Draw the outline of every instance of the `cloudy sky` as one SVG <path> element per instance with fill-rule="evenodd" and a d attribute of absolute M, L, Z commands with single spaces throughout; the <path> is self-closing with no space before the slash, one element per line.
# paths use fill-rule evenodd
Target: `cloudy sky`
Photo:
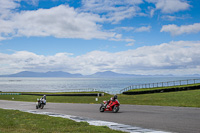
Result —
<path fill-rule="evenodd" d="M 200 5 L 199 0 L 0 0 L 0 75 L 16 73 L 22 71 L 33 71 L 37 72 L 58 71 L 63 71 L 73 73 L 80 73 L 84 75 L 92 74 L 96 72 L 111 71 L 119 73 L 136 74 L 141 74 L 145 75 L 152 74 L 170 74 L 177 75 L 200 74 Z"/>

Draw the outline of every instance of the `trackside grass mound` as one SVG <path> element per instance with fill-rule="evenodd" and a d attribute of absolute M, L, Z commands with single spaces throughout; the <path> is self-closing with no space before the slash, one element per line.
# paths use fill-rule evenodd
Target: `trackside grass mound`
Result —
<path fill-rule="evenodd" d="M 159 90 L 164 89 L 178 88 L 194 87 L 199 86 L 200 86 L 200 83 L 196 84 L 194 84 L 184 85 L 174 86 L 162 87 L 148 88 L 134 89 L 126 91 L 127 92 L 134 92 L 147 91 Z"/>
<path fill-rule="evenodd" d="M 124 95 L 122 94 L 118 95 L 118 98 L 121 104 L 125 104 L 144 105 L 149 105 L 168 106 L 188 107 L 200 107 L 200 90 L 189 90 L 187 91 L 172 92 L 164 93 L 142 94 L 143 95 Z M 83 96 L 79 97 L 75 96 L 47 96 L 47 104 L 48 102 L 61 103 L 83 103 L 96 104 L 100 104 L 103 100 L 107 100 L 114 95 L 105 94 L 107 95 L 100 97 L 98 97 L 98 100 L 98 101 L 95 100 L 97 97 L 93 96 Z M 21 95 L 0 95 L 0 100 L 4 100 L 23 101 L 36 102 L 36 99 L 41 97 L 37 96 Z"/>
<path fill-rule="evenodd" d="M 119 99 L 121 104 L 126 104 L 143 105 L 152 105 L 165 106 L 169 106 L 186 107 L 200 107 L 200 90 L 190 90 L 188 91 L 171 92 L 165 93 L 154 93 L 150 94 L 132 95 L 119 95 Z"/>
<path fill-rule="evenodd" d="M 92 126 L 85 122 L 76 122 L 68 119 L 53 117 L 48 116 L 44 115 L 32 114 L 18 111 L 14 110 L 8 110 L 0 109 L 0 132 L 3 133 L 29 133 L 27 132 L 36 133 L 63 133 L 69 132 L 72 133 L 94 133 L 98 132 L 105 133 L 103 132 L 116 133 L 121 133 L 121 131 L 112 130 L 107 127 L 103 126 Z"/>
<path fill-rule="evenodd" d="M 47 104 L 48 102 L 59 103 L 82 103 L 97 104 L 101 103 L 104 99 L 105 100 L 111 99 L 109 98 L 113 96 L 111 95 L 105 94 L 107 95 L 99 97 L 95 96 L 47 96 Z M 26 95 L 0 95 L 0 100 L 6 100 L 21 101 L 36 102 L 37 100 L 37 98 L 41 98 L 42 96 Z M 96 98 L 98 98 L 98 101 L 96 101 Z"/>

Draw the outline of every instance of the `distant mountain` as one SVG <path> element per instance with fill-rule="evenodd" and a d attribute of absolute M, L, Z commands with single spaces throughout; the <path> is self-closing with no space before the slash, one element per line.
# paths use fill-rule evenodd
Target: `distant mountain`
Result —
<path fill-rule="evenodd" d="M 127 74 L 123 74 L 117 73 L 110 71 L 105 71 L 103 72 L 98 72 L 94 74 L 90 75 L 90 77 L 130 77 L 137 76 L 141 76 L 141 75 Z"/>
<path fill-rule="evenodd" d="M 80 74 L 71 74 L 66 72 L 58 71 L 52 71 L 54 72 L 50 71 L 45 73 L 39 72 L 23 71 L 15 74 L 5 75 L 0 75 L 0 77 L 128 77 L 135 76 L 139 76 L 141 75 L 125 74 L 121 74 L 110 71 L 100 72 L 95 73 L 95 74 L 84 76 Z"/>
<path fill-rule="evenodd" d="M 58 71 L 51 72 L 51 71 L 45 73 L 35 72 L 27 71 L 23 71 L 15 74 L 5 75 L 0 75 L 0 77 L 80 77 L 84 76 L 80 74 L 71 74 L 66 72 Z"/>
<path fill-rule="evenodd" d="M 98 77 L 96 78 L 101 77 L 128 77 L 145 76 L 154 77 L 171 76 L 175 76 L 173 75 L 169 75 L 171 74 L 167 75 L 143 75 L 127 74 L 123 74 L 117 73 L 110 71 L 99 72 L 89 75 L 76 74 L 72 74 L 67 72 L 59 71 L 51 71 L 43 73 L 41 72 L 21 71 L 23 72 L 15 73 L 17 74 L 4 75 L 0 75 L 0 77 L 92 77 L 90 78 L 94 77 Z M 194 77 L 195 76 L 200 76 L 199 74 L 193 74 L 195 75 L 190 75 Z M 189 76 L 188 74 L 187 76 Z"/>

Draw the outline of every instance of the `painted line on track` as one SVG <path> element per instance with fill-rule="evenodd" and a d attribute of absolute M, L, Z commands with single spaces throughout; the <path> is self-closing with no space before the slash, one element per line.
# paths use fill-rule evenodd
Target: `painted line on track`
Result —
<path fill-rule="evenodd" d="M 41 112 L 33 110 L 20 110 L 18 111 L 26 112 L 34 114 L 39 114 L 46 115 L 54 117 L 58 117 L 65 118 L 73 120 L 77 122 L 86 122 L 90 124 L 88 125 L 101 126 L 106 126 L 110 128 L 110 129 L 124 131 L 122 132 L 137 133 L 170 133 L 172 132 L 168 132 L 159 130 L 147 129 L 139 127 L 129 125 L 121 124 L 118 123 L 105 121 L 92 119 L 84 117 L 74 116 L 70 115 L 60 114 L 49 112 Z M 7 108 L 3 108 L 6 109 L 13 110 L 17 110 L 19 109 Z"/>

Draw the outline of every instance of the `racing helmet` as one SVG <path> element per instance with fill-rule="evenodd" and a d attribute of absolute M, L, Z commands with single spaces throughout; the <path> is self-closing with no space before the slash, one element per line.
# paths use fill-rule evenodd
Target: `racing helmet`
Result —
<path fill-rule="evenodd" d="M 114 99 L 117 99 L 117 95 L 114 95 Z"/>

